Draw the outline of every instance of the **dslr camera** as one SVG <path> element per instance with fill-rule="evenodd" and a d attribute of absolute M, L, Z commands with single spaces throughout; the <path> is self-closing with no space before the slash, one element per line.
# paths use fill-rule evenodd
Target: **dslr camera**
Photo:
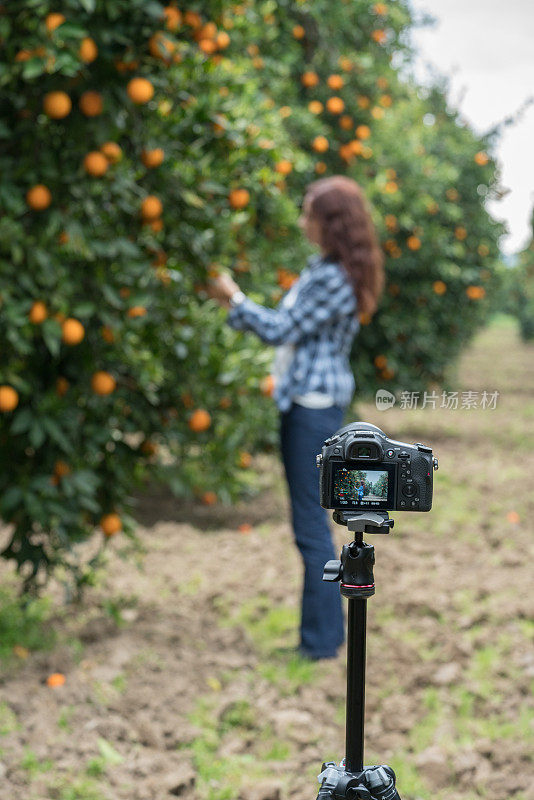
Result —
<path fill-rule="evenodd" d="M 382 511 L 396 510 L 409 511 L 429 511 L 432 505 L 433 485 L 433 471 L 439 467 L 430 447 L 420 443 L 409 444 L 391 439 L 378 427 L 369 423 L 355 422 L 342 428 L 324 442 L 321 453 L 317 457 L 317 465 L 320 469 L 320 503 L 324 509 Z"/>

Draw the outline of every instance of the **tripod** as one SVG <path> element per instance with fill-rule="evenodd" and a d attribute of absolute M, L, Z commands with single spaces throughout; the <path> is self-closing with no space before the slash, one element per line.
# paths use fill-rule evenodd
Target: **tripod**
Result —
<path fill-rule="evenodd" d="M 333 519 L 355 533 L 355 540 L 343 546 L 340 560 L 331 560 L 325 565 L 323 581 L 340 581 L 340 593 L 348 599 L 347 676 L 346 723 L 346 758 L 338 765 L 334 762 L 323 763 L 321 774 L 317 777 L 321 785 L 317 800 L 345 800 L 401 800 L 395 786 L 395 772 L 387 765 L 363 766 L 365 684 L 366 620 L 366 602 L 375 592 L 373 569 L 375 561 L 373 546 L 363 541 L 363 533 L 388 533 L 395 523 L 386 512 L 333 511 Z"/>

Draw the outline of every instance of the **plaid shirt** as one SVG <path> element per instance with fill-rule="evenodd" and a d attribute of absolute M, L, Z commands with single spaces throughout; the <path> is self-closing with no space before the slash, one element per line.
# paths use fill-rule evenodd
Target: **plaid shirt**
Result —
<path fill-rule="evenodd" d="M 228 313 L 227 323 L 236 330 L 250 330 L 257 334 L 262 341 L 273 346 L 289 343 L 295 345 L 295 354 L 288 370 L 274 389 L 273 397 L 281 413 L 290 410 L 294 396 L 314 391 L 329 394 L 342 409 L 350 404 L 356 384 L 348 361 L 353 339 L 359 328 L 359 322 L 355 315 L 356 299 L 353 289 L 343 266 L 320 255 L 313 255 L 308 258 L 307 266 L 302 271 L 296 285 L 297 295 L 294 304 L 289 309 L 284 306 L 285 294 L 276 309 L 267 308 L 247 298 Z"/>

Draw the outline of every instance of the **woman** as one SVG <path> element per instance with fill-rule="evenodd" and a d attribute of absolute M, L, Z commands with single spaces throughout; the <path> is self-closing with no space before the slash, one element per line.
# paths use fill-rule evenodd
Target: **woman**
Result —
<path fill-rule="evenodd" d="M 359 327 L 358 313 L 373 314 L 384 283 L 383 258 L 361 188 L 355 181 L 341 174 L 316 180 L 308 186 L 298 224 L 312 242 L 318 245 L 321 252 L 310 257 L 306 267 L 276 309 L 268 309 L 247 298 L 229 276 L 221 276 L 210 282 L 209 294 L 230 310 L 227 321 L 234 329 L 254 331 L 266 344 L 277 346 L 273 369 L 275 384 L 273 395 L 280 412 L 280 441 L 285 473 L 289 489 L 294 536 L 304 562 L 304 577 L 299 651 L 313 660 L 334 657 L 344 640 L 344 627 L 340 593 L 322 581 L 323 567 L 328 560 L 336 558 L 326 512 L 320 505 L 316 458 L 326 438 L 342 426 L 345 411 L 352 399 L 355 385 L 349 362 L 352 341 Z"/>

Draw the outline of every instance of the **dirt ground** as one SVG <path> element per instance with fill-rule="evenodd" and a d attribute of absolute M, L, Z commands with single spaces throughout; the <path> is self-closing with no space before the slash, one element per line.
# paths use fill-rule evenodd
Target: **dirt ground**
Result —
<path fill-rule="evenodd" d="M 301 564 L 292 540 L 288 502 L 281 464 L 276 456 L 257 456 L 253 463 L 263 490 L 255 501 L 230 508 L 187 507 L 159 490 L 140 498 L 141 536 L 148 552 L 137 562 L 120 559 L 121 541 L 114 539 L 105 578 L 88 592 L 83 607 L 63 606 L 60 586 L 50 586 L 51 624 L 61 632 L 52 650 L 32 650 L 5 665 L 0 674 L 0 796 L 8 800 L 166 800 L 179 796 L 202 800 L 301 800 L 316 796 L 321 761 L 342 759 L 344 747 L 345 656 L 311 665 L 286 650 L 297 642 Z M 534 509 L 531 487 L 534 468 L 534 347 L 522 344 L 511 321 L 501 320 L 480 335 L 462 358 L 454 390 L 499 392 L 496 409 L 391 409 L 380 413 L 372 404 L 360 404 L 346 420 L 364 419 L 379 425 L 393 438 L 430 443 L 441 462 L 435 477 L 433 511 L 428 514 L 395 514 L 396 528 L 390 537 L 375 537 L 377 593 L 368 603 L 366 763 L 390 763 L 396 771 L 402 800 L 534 799 L 533 739 L 534 635 L 531 562 Z M 64 686 L 49 689 L 45 678 L 55 671 L 67 676 Z M 2 583 L 11 586 L 11 568 L 0 564 Z M 336 542 L 341 546 L 348 535 L 332 522 Z M 238 531 L 243 522 L 253 526 L 249 534 Z"/>

